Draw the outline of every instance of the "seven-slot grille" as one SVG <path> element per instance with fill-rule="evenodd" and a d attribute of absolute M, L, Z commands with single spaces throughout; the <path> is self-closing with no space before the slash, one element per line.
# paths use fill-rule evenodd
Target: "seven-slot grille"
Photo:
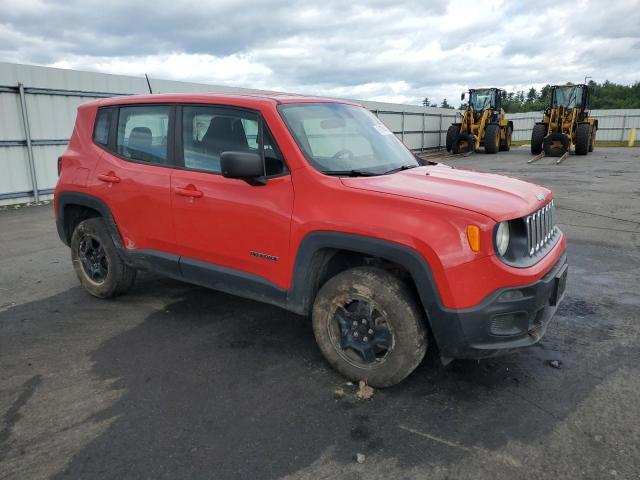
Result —
<path fill-rule="evenodd" d="M 527 231 L 528 247 L 529 256 L 532 256 L 542 249 L 553 236 L 557 229 L 555 222 L 555 211 L 554 202 L 552 199 L 548 204 L 525 218 L 525 222 Z"/>

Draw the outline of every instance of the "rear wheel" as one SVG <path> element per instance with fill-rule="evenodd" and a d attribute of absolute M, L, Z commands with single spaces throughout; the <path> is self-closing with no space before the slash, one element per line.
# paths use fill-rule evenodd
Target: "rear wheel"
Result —
<path fill-rule="evenodd" d="M 505 128 L 505 136 L 504 140 L 501 141 L 500 147 L 500 151 L 509 151 L 511 146 L 512 138 L 512 128 L 509 124 Z"/>
<path fill-rule="evenodd" d="M 382 269 L 371 267 L 357 267 L 338 274 L 325 283 L 316 296 L 312 315 L 314 334 L 321 351 L 329 363 L 344 376 L 355 381 L 363 380 L 373 387 L 388 387 L 398 383 L 410 374 L 423 359 L 427 346 L 427 338 L 421 310 L 409 287 L 396 276 Z"/>
<path fill-rule="evenodd" d="M 591 139 L 589 145 L 589 152 L 594 152 L 596 133 L 596 129 L 594 125 L 591 130 Z"/>
<path fill-rule="evenodd" d="M 448 128 L 446 136 L 446 151 L 449 152 L 451 151 L 460 131 L 460 125 L 453 124 Z"/>
<path fill-rule="evenodd" d="M 493 154 L 498 153 L 500 144 L 500 128 L 498 124 L 488 124 L 485 130 L 484 145 L 485 153 L 489 154 Z"/>
<path fill-rule="evenodd" d="M 74 269 L 82 285 L 90 294 L 100 298 L 110 298 L 124 293 L 131 288 L 135 280 L 136 270 L 125 264 L 117 252 L 114 243 L 102 218 L 90 218 L 79 223 L 72 235 L 70 246 Z"/>
<path fill-rule="evenodd" d="M 542 124 L 535 124 L 532 131 L 531 144 L 531 154 L 537 155 L 541 153 L 543 149 L 543 144 L 546 133 L 546 125 Z"/>
<path fill-rule="evenodd" d="M 586 123 L 577 125 L 575 140 L 575 155 L 585 155 L 588 153 L 591 142 L 591 126 Z"/>

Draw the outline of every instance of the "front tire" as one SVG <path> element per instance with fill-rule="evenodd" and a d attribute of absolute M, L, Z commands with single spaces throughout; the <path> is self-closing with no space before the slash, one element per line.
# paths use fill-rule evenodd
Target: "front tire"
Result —
<path fill-rule="evenodd" d="M 446 138 L 446 151 L 449 152 L 451 151 L 460 131 L 460 125 L 453 124 L 448 127 Z"/>
<path fill-rule="evenodd" d="M 542 153 L 543 149 L 543 144 L 546 133 L 547 128 L 545 124 L 535 124 L 532 131 L 531 142 L 531 154 L 536 155 Z"/>
<path fill-rule="evenodd" d="M 504 141 L 501 142 L 500 147 L 500 151 L 509 151 L 511 146 L 512 140 L 512 127 L 508 125 L 505 129 L 505 137 Z"/>
<path fill-rule="evenodd" d="M 485 153 L 490 154 L 494 154 L 498 153 L 500 144 L 500 128 L 498 124 L 488 124 L 485 131 L 484 141 L 484 145 Z"/>
<path fill-rule="evenodd" d="M 326 282 L 319 291 L 314 302 L 312 317 L 315 338 L 324 356 L 332 367 L 349 379 L 355 381 L 363 380 L 373 387 L 382 388 L 397 384 L 409 375 L 421 362 L 427 349 L 427 339 L 422 310 L 409 287 L 396 276 L 382 269 L 371 267 L 357 267 L 338 274 Z"/>
<path fill-rule="evenodd" d="M 591 126 L 586 123 L 577 125 L 575 140 L 575 155 L 587 155 L 591 141 Z"/>
<path fill-rule="evenodd" d="M 136 270 L 125 264 L 118 253 L 105 223 L 102 218 L 89 218 L 79 223 L 73 232 L 70 244 L 72 260 L 75 271 L 82 285 L 91 295 L 101 298 L 110 298 L 124 293 L 132 287 L 136 276 Z"/>

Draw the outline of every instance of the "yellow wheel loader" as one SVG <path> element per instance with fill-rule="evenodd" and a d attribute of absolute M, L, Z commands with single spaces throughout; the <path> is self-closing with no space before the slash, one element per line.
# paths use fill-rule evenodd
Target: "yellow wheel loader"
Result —
<path fill-rule="evenodd" d="M 446 149 L 456 154 L 473 152 L 483 146 L 485 153 L 496 153 L 500 151 L 506 151 L 510 150 L 513 127 L 513 123 L 505 118 L 505 113 L 501 107 L 502 101 L 506 95 L 506 91 L 496 88 L 469 89 L 469 99 L 468 104 L 462 115 L 459 123 L 453 123 L 448 129 L 446 139 Z M 461 100 L 465 100 L 465 93 L 461 93 Z"/>
<path fill-rule="evenodd" d="M 563 157 L 573 149 L 576 155 L 585 155 L 594 149 L 596 133 L 598 126 L 598 121 L 588 115 L 590 95 L 588 86 L 583 84 L 568 84 L 559 86 L 551 86 L 551 102 L 549 107 L 545 110 L 542 121 L 535 124 L 532 131 L 531 142 L 531 154 L 538 155 L 557 156 Z"/>

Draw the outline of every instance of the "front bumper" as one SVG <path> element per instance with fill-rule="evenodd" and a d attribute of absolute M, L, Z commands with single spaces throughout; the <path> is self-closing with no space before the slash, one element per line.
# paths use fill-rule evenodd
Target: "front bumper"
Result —
<path fill-rule="evenodd" d="M 446 310 L 442 313 L 446 318 L 449 327 L 443 332 L 434 332 L 443 360 L 458 358 L 485 358 L 503 354 L 537 343 L 543 336 L 547 327 L 564 295 L 568 269 L 566 251 L 552 269 L 540 279 L 529 285 L 500 289 L 494 292 L 476 307 L 460 310 Z"/>

